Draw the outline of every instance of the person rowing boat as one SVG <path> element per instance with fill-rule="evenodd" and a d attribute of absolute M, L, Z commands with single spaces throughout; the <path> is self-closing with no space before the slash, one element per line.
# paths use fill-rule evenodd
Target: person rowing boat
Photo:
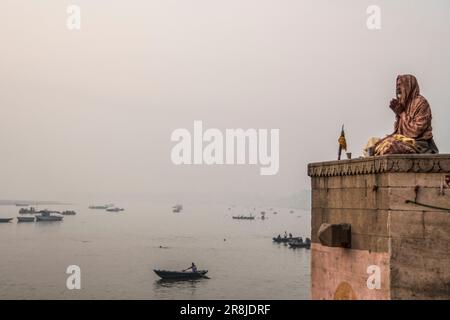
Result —
<path fill-rule="evenodd" d="M 188 268 L 182 271 L 184 272 L 191 269 L 192 271 L 192 272 L 196 273 L 197 271 L 197 266 L 192 262 L 191 266 Z"/>

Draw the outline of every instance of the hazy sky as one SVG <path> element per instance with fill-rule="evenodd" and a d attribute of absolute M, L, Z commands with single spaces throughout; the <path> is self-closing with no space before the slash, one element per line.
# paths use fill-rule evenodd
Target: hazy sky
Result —
<path fill-rule="evenodd" d="M 310 186 L 305 167 L 309 162 L 335 159 L 340 126 L 344 122 L 350 151 L 359 156 L 367 138 L 392 133 L 394 116 L 388 105 L 395 92 L 396 74 L 411 73 L 417 76 L 423 94 L 432 107 L 435 140 L 442 154 L 450 151 L 450 2 L 446 0 L 421 1 L 251 0 L 75 0 L 71 1 L 51 0 L 3 0 L 0 16 L 0 178 L 0 199 L 72 200 L 141 197 L 157 193 L 196 192 L 215 196 L 226 193 L 290 195 Z M 171 132 L 178 128 L 193 129 L 193 120 L 202 120 L 205 128 L 280 128 L 280 171 L 276 176 L 259 176 L 259 166 L 174 166 L 170 160 Z M 69 31 L 66 26 L 68 4 L 81 6 L 81 31 Z M 373 3 L 381 7 L 381 30 L 368 30 L 366 8 Z"/>

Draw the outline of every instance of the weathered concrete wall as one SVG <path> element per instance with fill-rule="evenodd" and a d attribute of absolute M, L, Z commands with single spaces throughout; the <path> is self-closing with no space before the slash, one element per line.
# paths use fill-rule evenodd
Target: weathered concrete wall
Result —
<path fill-rule="evenodd" d="M 313 299 L 338 299 L 343 298 L 366 299 L 450 299 L 450 211 L 431 208 L 405 202 L 408 200 L 439 207 L 450 208 L 450 187 L 445 181 L 446 175 L 450 174 L 450 155 L 400 155 L 310 164 L 308 170 L 312 184 L 312 295 Z M 322 223 L 350 223 L 352 228 L 352 249 L 326 247 L 320 244 L 317 233 Z M 369 275 L 366 271 L 369 265 L 378 265 L 381 270 L 381 289 L 369 289 L 366 284 Z"/>

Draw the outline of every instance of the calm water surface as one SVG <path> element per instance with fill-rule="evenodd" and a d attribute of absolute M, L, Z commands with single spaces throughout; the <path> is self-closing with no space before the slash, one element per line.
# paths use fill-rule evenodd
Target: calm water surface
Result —
<path fill-rule="evenodd" d="M 295 210 L 292 214 L 288 208 L 274 208 L 279 214 L 268 213 L 266 220 L 256 219 L 252 221 L 233 220 L 232 215 L 252 213 L 253 208 L 212 206 L 186 205 L 182 213 L 171 213 L 171 204 L 138 203 L 119 203 L 126 211 L 118 213 L 87 209 L 87 204 L 60 206 L 46 206 L 52 210 L 74 209 L 78 213 L 74 216 L 66 216 L 62 222 L 17 223 L 0 223 L 0 299 L 309 299 L 310 275 L 310 251 L 305 249 L 292 250 L 285 246 L 273 244 L 271 238 L 287 230 L 295 235 L 310 236 L 310 212 Z M 189 266 L 194 261 L 200 269 L 208 269 L 210 279 L 184 282 L 161 282 L 152 269 L 180 270 Z M 67 275 L 65 271 L 68 265 L 78 265 L 81 269 L 81 290 L 67 290 L 66 285 Z M 0 217 L 16 217 L 19 208 L 15 206 L 0 206 Z M 258 213 L 269 208 L 255 208 Z"/>

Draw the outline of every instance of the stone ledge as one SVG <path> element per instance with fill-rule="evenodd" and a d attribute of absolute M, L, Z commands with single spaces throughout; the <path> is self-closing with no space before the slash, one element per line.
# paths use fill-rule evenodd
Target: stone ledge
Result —
<path fill-rule="evenodd" d="M 411 155 L 393 155 L 379 156 L 346 160 L 322 162 L 312 163 L 308 164 L 308 175 L 311 177 L 326 177 L 368 174 L 391 173 L 404 173 L 408 172 L 417 173 L 450 173 L 450 154 L 413 154 Z"/>

